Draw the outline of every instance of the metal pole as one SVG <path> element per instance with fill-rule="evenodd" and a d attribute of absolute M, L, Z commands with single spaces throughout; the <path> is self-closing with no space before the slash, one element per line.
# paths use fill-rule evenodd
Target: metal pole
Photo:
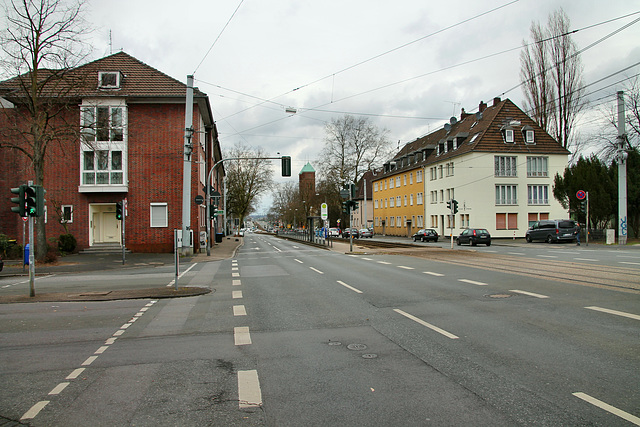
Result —
<path fill-rule="evenodd" d="M 34 217 L 29 216 L 29 243 L 30 247 L 29 254 L 29 275 L 30 293 L 30 297 L 35 297 L 35 283 L 34 285 L 35 277 L 35 259 L 34 254 L 35 250 L 34 245 L 34 230 L 33 232 L 34 224 Z"/>
<path fill-rule="evenodd" d="M 587 190 L 586 195 L 586 227 L 585 236 L 586 246 L 588 246 L 589 240 L 589 193 Z"/>
<path fill-rule="evenodd" d="M 125 229 L 126 207 L 126 199 L 125 199 L 123 200 L 122 201 L 122 212 L 121 231 L 121 235 L 122 255 L 122 264 L 125 265 Z"/>
<path fill-rule="evenodd" d="M 350 246 L 350 252 L 353 252 L 353 239 L 352 220 L 351 216 L 352 212 L 352 204 L 353 188 L 354 184 L 350 184 L 349 189 L 349 205 L 348 209 L 349 219 L 349 224 Z"/>
<path fill-rule="evenodd" d="M 193 76 L 188 74 L 187 79 L 186 104 L 185 109 L 185 125 L 183 167 L 183 189 L 182 212 L 182 251 L 184 256 L 191 255 L 191 244 L 187 244 L 189 239 L 191 212 L 191 161 L 192 145 L 191 141 L 193 133 Z"/>
<path fill-rule="evenodd" d="M 628 227 L 627 220 L 627 153 L 625 149 L 626 134 L 625 133 L 625 115 L 623 91 L 617 91 L 618 111 L 618 135 L 617 139 L 618 145 L 617 155 L 618 169 L 618 214 L 619 222 L 618 227 L 619 245 L 626 245 L 627 241 L 627 229 Z"/>
<path fill-rule="evenodd" d="M 179 255 L 178 234 L 178 230 L 174 228 L 174 244 L 175 266 L 175 277 L 174 282 L 176 291 L 178 290 L 179 270 Z"/>

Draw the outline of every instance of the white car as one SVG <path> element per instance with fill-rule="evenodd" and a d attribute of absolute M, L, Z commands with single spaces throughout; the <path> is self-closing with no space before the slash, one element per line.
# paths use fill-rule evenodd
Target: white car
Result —
<path fill-rule="evenodd" d="M 340 235 L 340 229 L 338 228 L 329 228 L 329 229 L 328 233 L 329 237 L 339 237 Z"/>

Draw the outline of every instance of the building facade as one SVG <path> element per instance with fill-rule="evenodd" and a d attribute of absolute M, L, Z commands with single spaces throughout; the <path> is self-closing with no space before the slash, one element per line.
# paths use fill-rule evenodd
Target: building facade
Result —
<path fill-rule="evenodd" d="M 121 245 L 122 222 L 115 218 L 116 203 L 124 200 L 126 247 L 135 252 L 169 252 L 173 250 L 173 229 L 181 229 L 183 181 L 186 85 L 123 52 L 119 52 L 71 70 L 66 79 L 72 77 L 75 85 L 61 92 L 51 91 L 56 103 L 66 105 L 63 121 L 70 125 L 67 135 L 48 147 L 43 185 L 46 190 L 46 215 L 36 220 L 46 222 L 47 238 L 70 232 L 76 237 L 80 249 L 103 245 Z M 191 196 L 203 195 L 209 169 L 222 157 L 208 96 L 196 89 L 194 93 L 192 152 L 190 157 L 191 173 Z M 22 219 L 10 212 L 9 187 L 18 186 L 34 178 L 33 169 L 25 156 L 15 149 L 2 148 L 3 165 L 12 164 L 17 168 L 0 170 L 0 180 L 7 188 L 1 201 L 0 232 L 15 237 L 22 231 Z M 4 127 L 19 119 L 23 103 L 19 88 L 13 79 L 0 83 Z M 206 206 L 193 203 L 190 208 L 190 221 L 193 232 L 192 246 L 197 250 L 204 247 L 206 224 Z M 224 168 L 219 167 L 212 176 L 213 189 L 222 193 Z M 66 80 L 57 86 L 69 85 Z"/>
<path fill-rule="evenodd" d="M 464 228 L 475 227 L 487 228 L 495 238 L 523 237 L 530 223 L 542 219 L 567 217 L 567 213 L 553 197 L 553 179 L 556 173 L 562 173 L 567 165 L 569 152 L 565 149 L 508 99 L 495 98 L 492 107 L 480 102 L 477 114 L 462 113 L 460 120 L 454 118 L 441 129 L 408 144 L 389 162 L 385 164 L 381 175 L 374 183 L 374 224 L 376 233 L 404 236 L 409 236 L 418 228 L 435 228 L 441 236 L 458 235 Z M 458 201 L 458 211 L 453 217 L 446 203 L 452 200 Z"/>

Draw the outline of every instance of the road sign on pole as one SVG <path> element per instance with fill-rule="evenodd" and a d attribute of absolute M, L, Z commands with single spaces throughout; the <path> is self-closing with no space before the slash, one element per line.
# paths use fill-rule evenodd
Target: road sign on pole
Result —
<path fill-rule="evenodd" d="M 586 197 L 586 192 L 583 190 L 579 190 L 578 192 L 577 190 L 576 197 L 580 200 L 584 200 Z"/>
<path fill-rule="evenodd" d="M 327 203 L 322 203 L 321 206 L 321 219 L 326 221 L 328 218 L 328 207 Z"/>

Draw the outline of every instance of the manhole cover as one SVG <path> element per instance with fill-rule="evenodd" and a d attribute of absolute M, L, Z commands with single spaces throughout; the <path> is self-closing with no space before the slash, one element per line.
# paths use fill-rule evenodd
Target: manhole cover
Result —
<path fill-rule="evenodd" d="M 343 344 L 340 342 L 334 341 L 332 341 L 327 344 L 330 346 L 339 346 Z"/>
<path fill-rule="evenodd" d="M 513 294 L 509 294 L 503 293 L 505 294 L 496 294 L 486 295 L 487 297 L 497 299 L 501 299 L 508 298 L 513 296 Z"/>
<path fill-rule="evenodd" d="M 378 355 L 376 354 L 364 354 L 363 353 L 362 358 L 369 359 L 374 359 L 378 357 Z"/>
<path fill-rule="evenodd" d="M 350 344 L 346 347 L 350 350 L 354 350 L 356 351 L 360 350 L 364 350 L 368 347 L 364 344 Z"/>

